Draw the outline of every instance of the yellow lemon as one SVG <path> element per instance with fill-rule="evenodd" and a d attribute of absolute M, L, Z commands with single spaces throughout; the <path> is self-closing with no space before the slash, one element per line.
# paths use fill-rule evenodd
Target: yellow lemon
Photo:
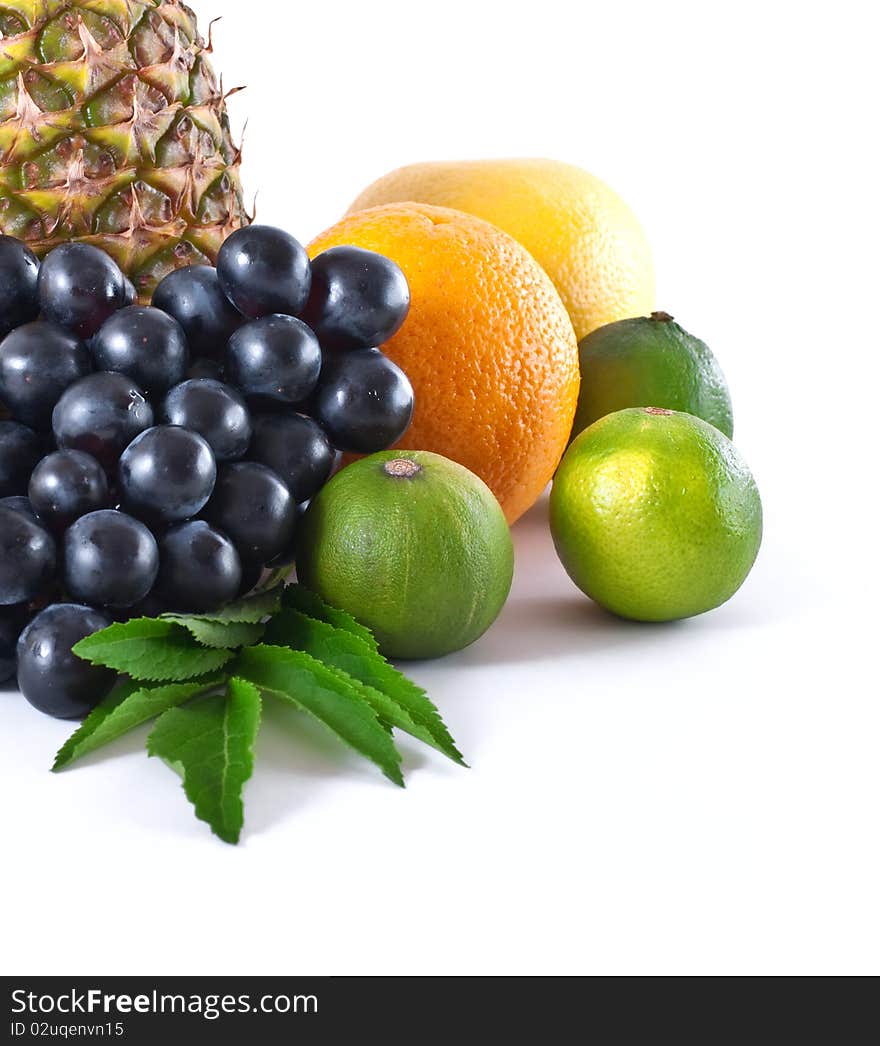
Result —
<path fill-rule="evenodd" d="M 629 206 L 604 182 L 577 166 L 545 159 L 512 159 L 463 162 L 421 163 L 400 168 L 374 182 L 353 202 L 350 213 L 383 204 L 413 201 L 447 207 L 475 215 L 502 229 L 523 245 L 551 278 L 570 314 L 578 341 L 605 324 L 652 312 L 655 302 L 654 273 L 650 249 L 640 224 Z"/>

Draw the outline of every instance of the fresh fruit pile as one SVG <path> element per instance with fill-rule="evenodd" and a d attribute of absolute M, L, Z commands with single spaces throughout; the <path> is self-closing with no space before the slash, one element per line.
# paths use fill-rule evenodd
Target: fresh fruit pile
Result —
<path fill-rule="evenodd" d="M 9 416 L 0 421 L 0 671 L 4 680 L 16 672 L 23 695 L 43 712 L 64 718 L 81 717 L 97 704 L 114 682 L 113 673 L 94 670 L 70 653 L 80 639 L 117 621 L 156 613 L 214 613 L 254 588 L 267 568 L 290 569 L 299 512 L 331 476 L 339 452 L 375 453 L 398 441 L 411 421 L 414 399 L 410 381 L 379 349 L 402 326 L 409 308 L 409 287 L 399 267 L 376 253 L 346 246 L 325 252 L 313 262 L 293 236 L 273 227 L 252 225 L 231 234 L 220 251 L 216 265 L 177 269 L 158 284 L 151 308 L 135 305 L 132 285 L 114 261 L 94 245 L 68 242 L 49 252 L 41 263 L 24 243 L 0 237 L 0 402 Z"/>
<path fill-rule="evenodd" d="M 576 586 L 620 617 L 659 622 L 700 614 L 730 599 L 749 574 L 761 544 L 762 508 L 754 478 L 730 441 L 734 418 L 725 378 L 709 347 L 654 307 L 654 270 L 645 234 L 630 208 L 603 182 L 575 166 L 548 160 L 498 160 L 403 167 L 368 187 L 345 217 L 305 248 L 280 229 L 253 225 L 245 209 L 225 100 L 191 10 L 179 0 L 5 0 L 0 13 L 0 684 L 14 677 L 28 701 L 50 715 L 86 720 L 57 755 L 55 770 L 153 719 L 147 749 L 177 769 L 198 816 L 226 841 L 237 842 L 264 697 L 308 713 L 402 784 L 392 730 L 403 730 L 461 763 L 453 740 L 427 696 L 384 659 L 445 656 L 477 640 L 499 615 L 512 585 L 513 547 L 508 526 L 536 503 L 551 479 L 550 527 L 558 555 Z M 300 585 L 280 584 L 296 563 Z M 408 433 L 408 448 L 385 452 Z"/>

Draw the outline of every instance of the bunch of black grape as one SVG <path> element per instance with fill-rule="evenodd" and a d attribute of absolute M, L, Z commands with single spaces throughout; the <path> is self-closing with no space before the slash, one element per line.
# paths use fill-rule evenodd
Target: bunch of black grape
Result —
<path fill-rule="evenodd" d="M 110 257 L 94 246 L 75 242 L 55 248 L 40 264 L 23 242 L 0 236 L 0 683 L 17 675 L 19 687 L 35 707 L 57 716 L 76 719 L 94 707 L 114 681 L 70 654 L 75 642 L 116 620 L 168 611 L 210 613 L 255 588 L 264 571 L 292 563 L 298 514 L 332 474 L 340 451 L 370 453 L 386 448 L 402 437 L 413 415 L 413 390 L 405 375 L 379 349 L 401 326 L 409 309 L 409 287 L 399 267 L 380 255 L 352 247 L 332 248 L 311 262 L 302 246 L 286 232 L 266 226 L 252 226 L 232 234 L 222 249 L 216 267 L 194 266 L 170 273 L 155 290 L 152 308 L 135 305 L 135 289 Z"/>

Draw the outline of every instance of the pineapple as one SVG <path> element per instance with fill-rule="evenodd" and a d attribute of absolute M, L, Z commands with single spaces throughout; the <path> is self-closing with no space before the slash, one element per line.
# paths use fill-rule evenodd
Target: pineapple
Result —
<path fill-rule="evenodd" d="M 61 242 L 80 240 L 95 244 L 112 255 L 135 284 L 140 300 L 147 302 L 156 283 L 172 269 L 191 264 L 213 264 L 224 237 L 250 221 L 244 209 L 239 171 L 241 154 L 231 135 L 223 90 L 207 58 L 212 46 L 199 36 L 194 13 L 178 0 L 0 0 L 0 232 L 26 240 L 39 256 Z"/>

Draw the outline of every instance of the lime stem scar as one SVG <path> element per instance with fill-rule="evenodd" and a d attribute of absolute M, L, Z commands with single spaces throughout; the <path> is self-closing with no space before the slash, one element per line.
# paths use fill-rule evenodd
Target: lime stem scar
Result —
<path fill-rule="evenodd" d="M 403 478 L 407 479 L 412 478 L 422 471 L 422 467 L 418 463 L 408 459 L 401 458 L 397 458 L 384 463 L 383 467 L 386 474 L 395 478 Z"/>

